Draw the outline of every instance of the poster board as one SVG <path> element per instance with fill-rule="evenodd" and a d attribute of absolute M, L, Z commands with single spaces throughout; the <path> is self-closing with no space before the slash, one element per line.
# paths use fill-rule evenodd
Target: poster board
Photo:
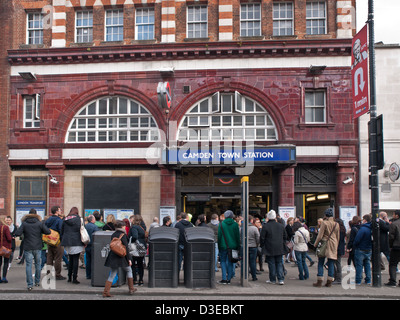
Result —
<path fill-rule="evenodd" d="M 166 216 L 170 216 L 171 218 L 171 220 L 173 223 L 176 219 L 176 207 L 174 206 L 160 206 L 160 225 L 162 225 L 163 218 Z"/>
<path fill-rule="evenodd" d="M 358 215 L 358 213 L 357 206 L 341 206 L 339 207 L 339 211 L 340 219 L 344 220 L 343 221 L 347 232 L 350 228 L 349 223 L 352 219 L 353 217 Z"/>
<path fill-rule="evenodd" d="M 281 218 L 285 221 L 285 226 L 286 224 L 288 219 L 291 217 L 295 218 L 296 214 L 296 207 L 292 206 L 279 206 L 278 209 L 279 214 Z"/>

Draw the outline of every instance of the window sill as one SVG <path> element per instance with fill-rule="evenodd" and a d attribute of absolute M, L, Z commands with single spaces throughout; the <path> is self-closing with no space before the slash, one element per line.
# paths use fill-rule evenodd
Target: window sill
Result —
<path fill-rule="evenodd" d="M 307 128 L 326 128 L 330 130 L 333 130 L 336 125 L 337 124 L 331 123 L 299 123 L 298 125 L 299 129 L 303 130 Z"/>
<path fill-rule="evenodd" d="M 209 37 L 205 37 L 203 38 L 185 38 L 184 41 L 187 42 L 203 42 L 207 41 L 207 43 L 210 39 Z"/>
<path fill-rule="evenodd" d="M 265 40 L 265 38 L 262 34 L 261 36 L 241 36 L 237 39 L 246 41 L 257 40 Z"/>
<path fill-rule="evenodd" d="M 41 127 L 39 128 L 14 128 L 14 134 L 15 136 L 19 136 L 21 133 L 25 133 L 29 132 L 31 133 L 36 132 L 40 134 L 38 135 L 45 135 L 47 131 L 46 128 Z"/>

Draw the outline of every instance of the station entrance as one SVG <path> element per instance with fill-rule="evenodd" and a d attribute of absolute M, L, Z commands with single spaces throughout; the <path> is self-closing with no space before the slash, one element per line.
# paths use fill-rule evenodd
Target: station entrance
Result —
<path fill-rule="evenodd" d="M 207 222 L 211 220 L 211 215 L 215 213 L 219 216 L 227 210 L 232 210 L 234 214 L 238 216 L 241 215 L 241 195 L 239 194 L 195 194 L 186 194 L 182 195 L 183 207 L 183 211 L 192 215 L 192 222 L 194 223 L 197 219 L 198 215 L 205 214 L 207 218 Z M 250 194 L 249 201 L 249 214 L 262 219 L 264 218 L 269 209 L 271 196 L 270 192 L 260 194 Z"/>

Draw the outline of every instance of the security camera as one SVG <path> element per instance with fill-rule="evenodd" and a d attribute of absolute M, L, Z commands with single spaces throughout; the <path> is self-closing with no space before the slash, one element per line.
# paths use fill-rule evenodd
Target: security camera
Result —
<path fill-rule="evenodd" d="M 59 183 L 57 179 L 50 174 L 47 175 L 50 177 L 50 183 L 57 184 Z"/>
<path fill-rule="evenodd" d="M 354 181 L 353 180 L 351 177 L 347 177 L 343 182 L 343 184 L 348 184 Z"/>

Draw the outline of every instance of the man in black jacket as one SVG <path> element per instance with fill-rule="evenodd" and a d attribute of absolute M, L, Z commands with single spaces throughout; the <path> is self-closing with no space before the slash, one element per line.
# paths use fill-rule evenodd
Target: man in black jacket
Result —
<path fill-rule="evenodd" d="M 276 214 L 274 210 L 272 210 L 267 213 L 268 222 L 263 225 L 260 236 L 261 240 L 261 247 L 264 249 L 269 269 L 269 279 L 267 283 L 275 284 L 277 278 L 280 285 L 284 285 L 284 276 L 283 261 L 282 256 L 288 252 L 285 251 L 287 236 L 284 226 L 280 223 L 276 221 Z"/>
<path fill-rule="evenodd" d="M 51 233 L 50 229 L 41 221 L 41 217 L 37 214 L 36 210 L 32 208 L 29 213 L 22 218 L 22 223 L 16 232 L 14 236 L 19 236 L 24 235 L 24 252 L 26 260 L 26 268 L 27 286 L 29 291 L 31 291 L 33 287 L 32 267 L 33 259 L 35 262 L 35 286 L 40 286 L 41 266 L 42 234 L 46 234 L 47 235 Z"/>
<path fill-rule="evenodd" d="M 193 224 L 189 221 L 186 213 L 182 212 L 181 214 L 182 220 L 179 221 L 175 226 L 175 228 L 178 228 L 180 233 L 179 236 L 178 248 L 179 258 L 178 262 L 179 264 L 179 270 L 181 270 L 182 260 L 183 262 L 184 246 L 186 241 L 184 231 L 186 228 L 193 227 Z"/>
<path fill-rule="evenodd" d="M 392 287 L 396 287 L 396 272 L 397 266 L 400 261 L 400 210 L 396 210 L 394 213 L 392 222 L 389 229 L 389 245 L 391 249 L 390 253 L 389 270 L 389 274 L 390 278 L 388 283 L 385 283 L 386 286 Z"/>

